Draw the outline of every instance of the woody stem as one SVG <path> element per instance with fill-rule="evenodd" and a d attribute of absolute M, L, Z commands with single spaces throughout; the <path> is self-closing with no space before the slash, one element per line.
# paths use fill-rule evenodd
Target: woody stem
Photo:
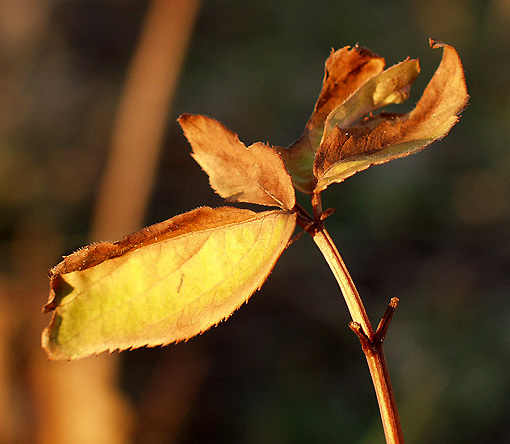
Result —
<path fill-rule="evenodd" d="M 404 440 L 395 399 L 383 348 L 383 340 L 399 299 L 394 298 L 382 319 L 378 329 L 374 331 L 361 298 L 340 254 L 325 227 L 321 217 L 322 207 L 319 194 L 313 193 L 312 198 L 312 203 L 314 210 L 314 223 L 312 227 L 307 227 L 309 233 L 325 258 L 337 281 L 343 295 L 352 319 L 350 327 L 357 335 L 361 343 L 367 362 L 378 401 L 382 422 L 387 444 L 404 444 Z"/>

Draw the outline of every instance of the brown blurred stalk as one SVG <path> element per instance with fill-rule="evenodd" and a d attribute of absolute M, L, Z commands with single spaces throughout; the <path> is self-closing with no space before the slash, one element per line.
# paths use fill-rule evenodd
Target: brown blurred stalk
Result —
<path fill-rule="evenodd" d="M 91 231 L 91 240 L 116 239 L 140 227 L 143 221 L 154 176 L 169 107 L 171 103 L 199 4 L 199 0 L 153 0 L 149 8 L 140 40 L 135 52 L 121 99 L 112 139 L 110 152 L 98 198 Z M 112 444 L 129 442 L 131 413 L 116 388 L 118 364 L 118 355 L 104 355 L 74 363 L 47 363 L 46 372 L 44 398 L 48 408 L 41 419 L 38 441 L 43 444 Z"/>
<path fill-rule="evenodd" d="M 121 100 L 113 134 L 110 155 L 96 207 L 91 236 L 94 240 L 102 240 L 113 239 L 139 228 L 143 221 L 159 154 L 168 110 L 171 103 L 199 4 L 199 0 L 154 0 L 149 11 L 143 35 L 136 51 Z"/>

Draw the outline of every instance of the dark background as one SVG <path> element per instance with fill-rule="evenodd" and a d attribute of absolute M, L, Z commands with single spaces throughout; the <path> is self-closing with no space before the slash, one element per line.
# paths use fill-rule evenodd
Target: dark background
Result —
<path fill-rule="evenodd" d="M 361 293 L 373 322 L 377 323 L 391 296 L 401 300 L 387 337 L 386 350 L 407 443 L 505 444 L 510 442 L 510 294 L 510 148 L 510 1 L 332 1 L 279 0 L 244 1 L 208 0 L 201 5 L 173 103 L 168 114 L 162 150 L 145 224 L 157 222 L 201 205 L 222 206 L 194 159 L 175 119 L 183 112 L 206 114 L 223 122 L 247 144 L 262 141 L 286 147 L 300 136 L 321 87 L 324 63 L 331 49 L 358 43 L 386 58 L 388 67 L 408 56 L 419 58 L 423 70 L 403 111 L 414 105 L 440 61 L 441 51 L 429 49 L 428 37 L 438 38 L 457 48 L 465 67 L 470 103 L 448 137 L 415 156 L 374 167 L 330 188 L 323 194 L 324 206 L 337 208 L 326 223 Z M 39 313 L 46 300 L 46 272 L 60 257 L 89 242 L 90 223 L 108 150 L 117 104 L 148 5 L 147 1 L 2 1 L 0 5 L 0 246 L 0 443 L 44 442 L 40 413 L 60 408 L 39 391 L 48 362 L 39 346 L 40 329 L 49 321 Z M 121 390 L 131 415 L 120 442 L 153 443 L 349 443 L 370 444 L 383 442 L 376 401 L 359 342 L 348 328 L 349 316 L 333 277 L 311 240 L 305 236 L 286 250 L 266 284 L 231 319 L 187 343 L 121 354 L 115 386 Z M 172 396 L 176 387 L 190 386 L 182 406 Z M 79 405 L 65 419 L 73 423 L 90 405 Z M 172 415 L 181 418 L 171 432 Z M 76 380 L 75 387 L 86 386 L 87 380 Z"/>

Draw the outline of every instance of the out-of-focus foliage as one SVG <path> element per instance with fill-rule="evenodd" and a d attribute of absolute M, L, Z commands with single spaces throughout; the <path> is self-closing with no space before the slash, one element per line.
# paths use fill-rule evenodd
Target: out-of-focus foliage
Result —
<path fill-rule="evenodd" d="M 221 200 L 210 191 L 205 177 L 189 155 L 189 148 L 174 119 L 183 112 L 212 115 L 237 132 L 246 145 L 259 140 L 286 146 L 298 138 L 319 91 L 317 82 L 330 49 L 358 43 L 386 57 L 389 66 L 408 54 L 419 58 L 422 71 L 412 90 L 419 95 L 439 62 L 440 54 L 427 48 L 427 37 L 435 37 L 454 45 L 463 60 L 471 101 L 460 122 L 445 140 L 421 154 L 362 173 L 324 193 L 324 205 L 338 208 L 327 223 L 375 322 L 392 296 L 401 300 L 385 344 L 408 443 L 507 443 L 510 439 L 507 417 L 510 410 L 509 260 L 510 250 L 510 97 L 508 83 L 510 76 L 510 7 L 506 0 L 353 2 L 288 0 L 260 2 L 213 0 L 203 4 L 168 126 L 164 152 L 147 223 L 156 222 L 203 204 L 218 206 Z M 143 1 L 1 1 L 0 47 L 2 102 L 0 108 L 0 331 L 0 424 L 12 443 L 30 442 L 43 401 L 32 393 L 38 373 L 31 360 L 40 351 L 39 332 L 45 322 L 38 308 L 46 299 L 46 270 L 66 254 L 86 243 L 92 204 L 105 159 L 118 95 L 147 4 Z M 166 443 L 166 418 L 153 412 L 171 411 L 168 376 L 182 362 L 172 359 L 180 348 L 198 349 L 197 365 L 209 368 L 177 442 L 186 443 L 318 443 L 340 441 L 370 444 L 382 440 L 377 409 L 358 342 L 347 327 L 348 315 L 334 281 L 309 240 L 293 244 L 256 299 L 225 324 L 187 344 L 125 354 L 120 381 L 140 420 L 136 436 L 145 436 L 144 423 L 160 443 Z M 410 110 L 419 97 L 410 95 Z M 10 4 L 29 5 L 23 11 Z"/>

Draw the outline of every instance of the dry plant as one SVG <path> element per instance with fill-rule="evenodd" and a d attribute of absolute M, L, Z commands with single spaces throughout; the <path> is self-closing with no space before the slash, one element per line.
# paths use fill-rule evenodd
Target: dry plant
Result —
<path fill-rule="evenodd" d="M 209 176 L 211 187 L 228 201 L 262 205 L 277 208 L 260 212 L 229 206 L 218 208 L 202 207 L 138 231 L 117 242 L 102 242 L 90 245 L 67 257 L 50 271 L 50 296 L 44 311 L 53 313 L 51 324 L 43 331 L 42 342 L 51 359 L 74 360 L 102 352 L 160 345 L 187 340 L 226 319 L 261 287 L 292 238 L 297 225 L 312 237 L 334 274 L 352 317 L 351 327 L 360 340 L 374 384 L 387 443 L 404 443 L 396 405 L 383 350 L 383 342 L 398 300 L 393 298 L 377 329 L 372 326 L 361 298 L 324 223 L 333 210 L 322 208 L 321 194 L 327 187 L 371 166 L 414 153 L 446 135 L 456 122 L 468 99 L 462 66 L 455 48 L 437 41 L 430 41 L 432 48 L 443 48 L 443 59 L 415 108 L 407 114 L 372 113 L 388 105 L 401 103 L 409 97 L 410 86 L 419 73 L 418 60 L 408 59 L 384 71 L 384 59 L 361 47 L 345 47 L 332 53 L 327 60 L 322 90 L 302 137 L 288 148 L 274 147 L 259 142 L 247 147 L 230 131 L 217 121 L 201 115 L 181 115 L 179 122 L 193 149 L 193 156 Z M 311 215 L 296 202 L 295 189 L 311 196 Z"/>

